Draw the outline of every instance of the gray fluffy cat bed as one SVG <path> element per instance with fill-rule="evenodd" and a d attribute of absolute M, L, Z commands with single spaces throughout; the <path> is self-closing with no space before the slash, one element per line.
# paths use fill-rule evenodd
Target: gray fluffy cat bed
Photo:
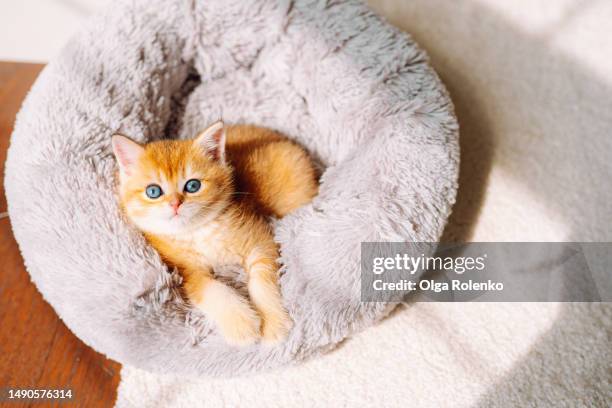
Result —
<path fill-rule="evenodd" d="M 440 237 L 456 194 L 459 154 L 457 125 L 447 93 L 416 43 L 357 1 L 136 0 L 112 5 L 106 13 L 90 21 L 42 72 L 19 113 L 6 164 L 6 188 L 11 222 L 29 272 L 40 291 L 74 333 L 93 348 L 121 362 L 154 371 L 196 375 L 236 375 L 278 366 L 328 350 L 347 336 L 382 319 L 394 304 L 360 302 L 360 242 L 365 241 L 436 241 Z M 276 222 L 276 236 L 282 251 L 281 291 L 296 326 L 285 343 L 272 347 L 257 344 L 246 348 L 228 347 L 201 313 L 192 309 L 180 296 L 180 275 L 167 269 L 157 254 L 120 214 L 115 194 L 115 162 L 109 143 L 116 131 L 143 141 L 164 137 L 188 138 L 221 116 L 228 123 L 246 122 L 278 129 L 303 144 L 324 167 L 319 195 L 313 203 Z"/>

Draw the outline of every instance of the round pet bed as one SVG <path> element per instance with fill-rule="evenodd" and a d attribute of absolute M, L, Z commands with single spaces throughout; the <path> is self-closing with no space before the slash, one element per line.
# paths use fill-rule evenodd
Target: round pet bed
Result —
<path fill-rule="evenodd" d="M 383 318 L 394 304 L 360 302 L 360 243 L 364 241 L 438 241 L 456 195 L 459 154 L 458 128 L 447 93 L 416 43 L 357 1 L 134 0 L 115 4 L 105 13 L 91 20 L 44 70 L 28 96 L 19 115 L 7 159 L 5 184 L 11 222 L 28 270 L 37 287 L 73 332 L 89 345 L 117 361 L 153 371 L 195 375 L 235 375 L 279 366 L 329 349 L 347 336 Z M 228 123 L 251 123 L 279 130 L 303 144 L 324 167 L 319 196 L 309 205 L 276 222 L 275 229 L 282 256 L 281 292 L 295 325 L 286 342 L 275 346 L 256 344 L 242 349 L 228 346 L 205 317 L 180 297 L 180 274 L 167 268 L 138 232 L 120 214 L 115 193 L 115 163 L 110 144 L 112 134 L 123 133 L 143 142 L 164 137 L 189 138 L 221 116 Z M 240 282 L 240 271 L 229 271 L 225 275 Z"/>

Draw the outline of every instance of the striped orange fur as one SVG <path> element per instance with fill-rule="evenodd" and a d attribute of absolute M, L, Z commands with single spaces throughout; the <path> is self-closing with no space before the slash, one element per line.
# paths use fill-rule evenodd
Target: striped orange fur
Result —
<path fill-rule="evenodd" d="M 216 325 L 228 342 L 237 345 L 249 344 L 261 337 L 267 342 L 276 342 L 285 338 L 291 326 L 291 321 L 283 306 L 278 284 L 278 251 L 266 216 L 281 217 L 311 200 L 317 193 L 316 171 L 309 156 L 302 148 L 278 133 L 264 128 L 244 125 L 226 127 L 218 121 L 193 140 L 186 141 L 164 140 L 141 145 L 121 135 L 113 136 L 113 148 L 119 164 L 120 203 L 127 217 L 138 227 L 167 263 L 178 268 L 184 278 L 184 290 L 190 301 L 204 312 Z M 213 270 L 217 265 L 241 264 L 247 273 L 250 302 L 226 285 L 214 279 Z M 187 191 L 187 182 L 196 179 L 201 187 L 197 192 Z M 158 186 L 161 196 L 152 198 L 147 195 L 147 187 Z"/>

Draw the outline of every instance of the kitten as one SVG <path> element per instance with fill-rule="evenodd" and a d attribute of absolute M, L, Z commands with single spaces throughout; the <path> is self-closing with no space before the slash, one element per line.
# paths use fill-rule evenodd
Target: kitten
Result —
<path fill-rule="evenodd" d="M 267 216 L 281 217 L 312 199 L 317 193 L 316 171 L 307 153 L 300 147 L 279 134 L 267 129 L 246 125 L 225 127 L 219 120 L 191 141 L 163 140 L 141 145 L 120 134 L 112 137 L 112 146 L 119 165 L 119 186 L 121 207 L 131 222 L 140 229 L 166 262 L 178 268 L 184 279 L 184 291 L 189 300 L 214 322 L 226 340 L 233 345 L 248 345 L 261 337 L 268 342 L 276 342 L 285 338 L 292 324 L 283 306 L 278 284 L 278 251 Z M 232 288 L 214 279 L 213 270 L 216 266 L 239 263 L 247 272 L 249 296 L 254 308 Z"/>

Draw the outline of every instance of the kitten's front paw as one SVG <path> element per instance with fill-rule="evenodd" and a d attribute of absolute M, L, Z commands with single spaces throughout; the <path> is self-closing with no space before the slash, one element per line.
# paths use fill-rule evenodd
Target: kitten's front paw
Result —
<path fill-rule="evenodd" d="M 228 309 L 224 315 L 223 319 L 217 322 L 222 335 L 229 344 L 237 346 L 244 346 L 249 345 L 257 341 L 261 336 L 260 332 L 261 320 L 255 311 L 245 302 L 239 303 Z"/>
<path fill-rule="evenodd" d="M 288 314 L 283 308 L 279 310 L 271 313 L 269 312 L 264 315 L 262 324 L 263 340 L 266 343 L 271 345 L 280 343 L 286 338 L 293 325 L 293 323 Z"/>

